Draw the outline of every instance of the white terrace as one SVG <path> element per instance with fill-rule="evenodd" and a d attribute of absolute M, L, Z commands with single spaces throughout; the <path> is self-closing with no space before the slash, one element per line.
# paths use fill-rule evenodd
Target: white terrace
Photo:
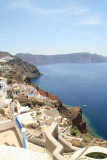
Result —
<path fill-rule="evenodd" d="M 26 160 L 52 160 L 52 158 L 46 152 L 43 147 L 38 146 L 31 143 L 27 142 L 25 129 L 22 126 L 17 116 L 18 115 L 14 115 L 12 119 L 0 122 L 0 155 L 0 160 L 5 160 L 3 159 L 10 160 L 14 159 L 17 160 L 23 160 L 23 155 Z M 30 150 L 28 148 L 29 146 Z"/>
<path fill-rule="evenodd" d="M 19 120 L 18 119 L 17 115 L 13 115 L 12 119 L 0 122 L 0 144 L 5 145 L 20 147 L 26 148 L 26 149 L 28 148 L 26 138 L 26 134 L 25 130 L 22 126 Z"/>

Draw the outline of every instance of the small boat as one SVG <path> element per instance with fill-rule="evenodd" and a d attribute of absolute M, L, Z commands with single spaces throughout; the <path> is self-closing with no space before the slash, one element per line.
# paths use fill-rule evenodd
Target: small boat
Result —
<path fill-rule="evenodd" d="M 83 105 L 84 108 L 88 107 L 86 106 L 88 105 Z"/>

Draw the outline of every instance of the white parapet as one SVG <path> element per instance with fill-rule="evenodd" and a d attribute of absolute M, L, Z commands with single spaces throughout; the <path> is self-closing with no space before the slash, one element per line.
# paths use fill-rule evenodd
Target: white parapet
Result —
<path fill-rule="evenodd" d="M 14 127 L 14 121 L 10 120 L 5 120 L 7 121 L 0 122 L 0 132 L 3 131 L 10 129 Z"/>

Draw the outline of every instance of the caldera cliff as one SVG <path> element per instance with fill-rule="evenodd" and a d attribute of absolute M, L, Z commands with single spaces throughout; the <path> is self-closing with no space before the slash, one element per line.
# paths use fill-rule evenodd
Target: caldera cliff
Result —
<path fill-rule="evenodd" d="M 66 106 L 63 105 L 61 101 L 58 97 L 59 96 L 53 95 L 53 94 L 39 88 L 38 85 L 33 85 L 41 95 L 45 96 L 51 99 L 52 100 L 57 101 L 56 107 L 60 113 L 64 115 L 70 122 L 72 122 L 73 125 L 77 126 L 77 127 L 80 131 L 82 133 L 86 133 L 87 131 L 86 125 L 86 121 L 83 119 L 82 114 L 82 110 L 79 106 L 70 108 Z"/>

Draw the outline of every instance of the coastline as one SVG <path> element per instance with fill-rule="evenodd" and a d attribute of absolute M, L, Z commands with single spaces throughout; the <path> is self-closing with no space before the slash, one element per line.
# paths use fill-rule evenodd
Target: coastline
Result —
<path fill-rule="evenodd" d="M 66 104 L 62 104 L 62 101 L 57 97 L 59 96 L 54 95 L 51 93 L 40 88 L 38 87 L 40 86 L 30 83 L 37 88 L 41 95 L 42 93 L 45 97 L 46 96 L 50 97 L 50 100 L 52 97 L 52 99 L 57 101 L 60 107 L 59 106 L 60 109 L 59 110 L 62 108 L 64 108 L 64 106 L 68 108 L 66 109 L 69 110 L 69 108 L 77 107 L 75 106 L 68 105 Z M 86 123 L 86 129 L 88 133 L 94 137 L 99 138 L 105 140 L 107 139 L 105 139 L 96 133 L 95 130 L 91 125 L 90 121 L 84 113 L 82 111 L 82 118 Z M 80 106 L 81 110 L 83 110 L 82 106 L 81 108 Z"/>
<path fill-rule="evenodd" d="M 106 141 L 106 139 L 105 139 L 96 133 L 95 128 L 93 128 L 90 121 L 86 115 L 82 112 L 82 116 L 83 118 L 86 122 L 86 124 L 87 132 L 91 135 L 96 138 L 98 138 L 102 139 Z M 76 106 L 66 105 L 68 104 L 64 104 L 62 105 L 69 107 L 67 108 L 72 108 Z M 82 106 L 81 109 L 83 110 Z"/>
<path fill-rule="evenodd" d="M 56 105 L 57 110 L 63 115 L 63 117 L 67 118 L 69 122 L 70 121 L 74 126 L 76 126 L 81 133 L 87 133 L 86 122 L 83 118 L 82 115 L 82 108 L 81 110 L 80 106 L 77 106 L 73 108 L 69 108 L 68 106 L 64 106 L 58 96 L 54 95 L 53 94 L 42 89 L 37 85 L 32 84 L 42 96 L 45 96 L 51 99 L 52 100 L 56 101 L 57 102 Z"/>
<path fill-rule="evenodd" d="M 69 112 L 66 110 L 69 110 L 69 108 L 72 108 L 76 106 L 74 106 L 63 104 L 62 104 L 61 100 L 55 95 L 54 95 L 51 93 L 42 89 L 41 89 L 38 87 L 39 86 L 32 83 L 32 85 L 33 85 L 39 88 L 39 89 L 40 93 L 41 93 L 45 96 L 49 96 L 50 97 L 54 100 L 57 99 L 57 100 L 60 105 L 59 109 L 60 108 L 59 110 L 63 109 L 61 110 L 64 110 L 60 113 L 65 112 L 65 109 L 67 114 L 67 111 L 69 115 Z M 86 123 L 86 127 L 88 134 L 92 135 L 94 137 L 105 140 L 106 142 L 106 139 L 105 139 L 96 133 L 95 128 L 92 127 L 90 121 L 84 113 L 82 111 L 82 117 L 85 121 Z M 64 108 L 65 105 L 67 108 L 67 109 Z M 81 109 L 82 110 L 83 110 L 82 106 Z"/>
<path fill-rule="evenodd" d="M 88 133 L 95 137 L 96 138 L 102 139 L 106 141 L 107 141 L 107 140 L 102 137 L 96 133 L 95 128 L 93 128 L 90 121 L 84 113 L 82 115 L 83 117 L 86 121 Z"/>

